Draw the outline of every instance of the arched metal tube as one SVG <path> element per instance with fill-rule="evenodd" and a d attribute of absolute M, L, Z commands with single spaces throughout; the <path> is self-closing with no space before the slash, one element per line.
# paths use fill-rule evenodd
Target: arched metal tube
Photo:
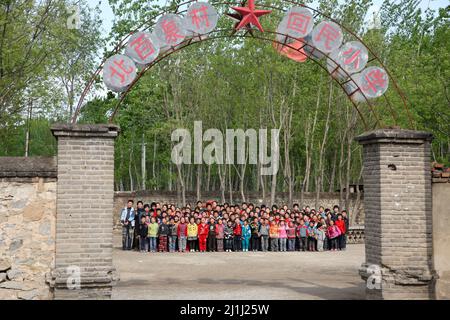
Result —
<path fill-rule="evenodd" d="M 407 112 L 411 127 L 414 123 L 408 107 L 406 98 L 399 88 L 397 83 L 387 68 L 370 47 L 351 30 L 334 19 L 316 9 L 295 1 L 287 0 L 283 0 L 285 2 L 304 7 L 314 12 L 319 15 L 336 23 L 365 46 L 373 57 L 369 61 L 377 61 L 386 71 L 390 80 L 394 85 L 394 89 L 400 97 Z M 129 92 L 137 82 L 148 70 L 161 61 L 172 54 L 195 43 L 222 38 L 231 37 L 248 37 L 248 34 L 241 35 L 237 34 L 231 35 L 210 36 L 213 34 L 229 30 L 227 29 L 212 31 L 207 39 L 199 39 L 194 42 L 192 38 L 186 40 L 173 49 L 161 56 L 151 64 L 142 70 L 130 86 L 127 91 L 122 94 L 118 103 L 110 119 L 112 121 L 119 107 Z M 153 26 L 155 18 L 171 11 L 169 8 L 153 16 L 146 28 L 142 29 L 147 23 L 143 23 L 136 29 L 123 38 L 114 49 L 111 54 L 104 58 L 87 84 L 81 96 L 72 119 L 73 124 L 76 122 L 84 100 L 87 94 L 91 88 L 97 76 L 99 75 L 106 60 L 111 55 L 117 53 L 124 47 L 127 40 L 133 33 L 142 30 L 147 30 Z M 346 93 L 343 85 L 348 81 L 342 83 L 334 79 L 344 91 L 356 109 L 366 128 L 367 128 L 367 122 L 363 116 L 357 105 L 351 98 L 352 95 L 359 91 L 366 101 L 372 114 L 374 115 L 377 125 L 381 126 L 381 121 L 373 106 L 369 100 L 360 89 L 355 82 L 357 88 L 352 94 Z M 306 44 L 298 49 L 292 47 L 288 44 L 260 36 L 252 36 L 253 38 L 265 41 L 270 41 L 290 48 L 299 51 L 307 45 L 319 52 L 321 51 L 310 44 Z M 175 13 L 181 14 L 188 10 L 185 10 L 177 11 L 181 7 L 197 1 L 198 0 L 191 0 L 182 3 L 176 7 Z M 397 117 L 387 96 L 384 96 L 396 124 L 397 122 Z M 279 7 L 261 4 L 261 7 L 282 11 L 285 9 Z M 328 70 L 317 60 L 311 55 L 309 58 L 319 65 L 328 73 Z M 235 2 L 212 2 L 213 4 L 222 5 L 235 5 Z M 265 33 L 274 34 L 278 34 L 277 32 L 267 31 Z M 339 72 L 344 72 L 352 81 L 350 76 L 343 69 Z M 287 35 L 279 34 L 287 37 Z"/>

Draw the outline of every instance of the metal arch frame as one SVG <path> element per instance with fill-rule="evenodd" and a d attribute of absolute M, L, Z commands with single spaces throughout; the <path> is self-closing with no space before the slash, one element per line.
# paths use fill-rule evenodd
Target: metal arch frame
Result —
<path fill-rule="evenodd" d="M 210 37 L 214 34 L 221 32 L 231 31 L 234 29 L 219 29 L 211 32 L 205 35 L 197 36 L 184 40 L 181 44 L 171 48 L 142 70 L 135 79 L 121 96 L 110 119 L 110 123 L 114 118 L 120 105 L 139 79 L 150 69 L 164 59 L 172 54 L 193 44 L 215 39 L 236 37 L 237 38 L 244 38 L 249 37 L 248 33 L 242 34 L 227 34 Z M 316 9 L 292 0 L 282 0 L 285 2 L 304 7 L 314 12 L 316 17 L 320 15 L 327 19 L 336 23 L 348 33 L 363 44 L 368 50 L 373 57 L 369 59 L 369 63 L 375 61 L 385 69 L 390 80 L 394 85 L 395 90 L 403 102 L 404 107 L 407 113 L 411 127 L 414 122 L 408 107 L 407 99 L 399 87 L 397 83 L 388 69 L 370 47 L 351 30 L 334 19 Z M 90 90 L 96 78 L 100 73 L 107 58 L 123 49 L 128 38 L 134 33 L 141 30 L 147 30 L 152 27 L 155 23 L 156 18 L 173 10 L 166 9 L 151 17 L 150 24 L 144 23 L 124 37 L 116 46 L 109 55 L 106 55 L 88 82 L 80 98 L 76 109 L 72 119 L 72 123 L 76 123 L 83 102 L 87 94 Z M 338 66 L 331 74 L 338 70 L 349 77 L 343 83 L 332 77 L 338 84 L 346 94 L 358 113 L 366 129 L 368 129 L 367 123 L 358 106 L 350 97 L 359 91 L 364 98 L 376 120 L 376 124 L 380 126 L 381 122 L 370 101 L 356 83 L 347 72 Z M 290 48 L 299 52 L 307 46 L 313 49 L 308 57 L 321 67 L 329 74 L 328 70 L 320 62 L 321 59 L 316 59 L 313 55 L 314 51 L 319 52 L 338 65 L 334 60 L 311 44 L 304 43 L 300 48 L 294 48 L 285 42 L 289 38 L 295 40 L 302 40 L 290 37 L 287 35 L 271 31 L 266 31 L 266 33 L 283 36 L 286 39 L 284 43 L 278 41 L 273 39 L 252 35 L 251 38 L 272 42 Z M 177 5 L 174 13 L 181 14 L 187 11 L 187 9 L 178 11 L 180 7 L 196 2 L 198 0 L 190 0 Z M 357 88 L 354 92 L 348 93 L 344 90 L 344 85 L 349 82 L 353 82 Z M 385 93 L 384 98 L 394 119 L 395 124 L 397 124 L 397 117 L 389 100 Z M 282 11 L 285 9 L 274 6 L 261 4 L 261 7 Z M 214 4 L 223 5 L 234 5 L 237 3 L 227 2 L 217 2 Z M 206 39 L 201 38 L 208 35 Z"/>

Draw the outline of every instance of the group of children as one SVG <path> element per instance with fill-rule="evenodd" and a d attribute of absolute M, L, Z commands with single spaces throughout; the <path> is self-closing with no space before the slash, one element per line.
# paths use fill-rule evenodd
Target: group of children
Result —
<path fill-rule="evenodd" d="M 307 206 L 301 209 L 296 203 L 291 210 L 287 206 L 279 207 L 255 206 L 251 204 L 231 205 L 227 204 L 219 205 L 214 201 L 205 203 L 198 201 L 194 209 L 187 205 L 181 209 L 171 205 L 157 203 L 145 204 L 140 200 L 137 204 L 137 208 L 133 208 L 134 203 L 131 199 L 121 213 L 120 219 L 122 226 L 123 250 L 130 250 L 134 249 L 143 252 L 208 252 L 289 251 L 305 251 L 346 250 L 346 236 L 349 226 L 348 216 L 345 210 L 340 211 L 339 206 L 334 206 L 333 210 L 320 207 L 317 211 Z"/>

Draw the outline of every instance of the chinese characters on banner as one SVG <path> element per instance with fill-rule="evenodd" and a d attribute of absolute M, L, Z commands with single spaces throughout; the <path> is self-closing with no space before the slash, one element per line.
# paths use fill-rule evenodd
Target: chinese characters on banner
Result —
<path fill-rule="evenodd" d="M 377 98 L 383 95 L 387 91 L 389 83 L 389 78 L 387 72 L 383 69 L 379 67 L 369 67 L 364 70 L 361 73 L 358 85 L 363 93 L 366 97 L 372 99 Z"/>
<path fill-rule="evenodd" d="M 366 67 L 369 59 L 368 50 L 361 42 L 351 41 L 342 45 L 344 36 L 341 27 L 334 22 L 325 20 L 315 26 L 313 13 L 305 7 L 295 6 L 288 10 L 277 28 L 276 41 L 273 45 L 279 53 L 297 62 L 305 62 L 309 56 L 318 59 L 327 57 L 327 69 L 332 76 L 340 81 L 349 79 L 343 85 L 344 89 L 353 101 L 359 102 L 380 97 L 387 91 L 389 84 L 389 76 L 385 70 L 377 66 Z M 137 67 L 144 67 L 155 61 L 161 53 L 168 49 L 177 47 L 187 38 L 199 37 L 200 39 L 215 29 L 218 23 L 218 12 L 211 4 L 204 2 L 195 2 L 188 9 L 184 17 L 174 14 L 168 14 L 161 16 L 155 25 L 153 32 L 137 32 L 130 37 L 125 49 L 125 55 L 118 54 L 111 57 L 105 62 L 103 69 L 103 76 L 104 82 L 108 89 L 117 92 L 125 92 L 137 77 Z"/>
<path fill-rule="evenodd" d="M 137 32 L 131 37 L 126 48 L 126 55 L 136 62 L 140 66 L 144 66 L 149 64 L 157 58 L 159 54 L 159 46 L 156 39 L 150 33 L 146 32 Z"/>
<path fill-rule="evenodd" d="M 353 80 L 343 85 L 346 92 L 354 102 L 363 102 L 367 99 L 374 99 L 379 97 L 386 93 L 389 85 L 389 77 L 386 71 L 379 67 L 368 67 L 360 73 L 352 75 L 351 80 Z"/>
<path fill-rule="evenodd" d="M 343 33 L 339 25 L 333 22 L 329 21 L 323 21 L 317 25 L 314 29 L 312 33 L 312 42 L 316 48 L 323 52 L 327 54 L 332 52 L 337 49 L 342 45 L 343 39 Z"/>
<path fill-rule="evenodd" d="M 327 68 L 329 72 L 334 78 L 339 79 L 346 79 L 350 75 L 359 72 L 364 69 L 367 64 L 368 60 L 368 51 L 362 43 L 355 41 L 351 41 L 353 42 L 348 42 L 341 47 L 342 48 L 337 49 L 330 54 L 327 63 Z"/>
<path fill-rule="evenodd" d="M 125 92 L 128 86 L 132 83 L 136 77 L 136 67 L 134 62 L 127 56 L 118 54 L 111 57 L 106 61 L 103 70 L 103 78 L 107 88 L 115 92 Z"/>
<path fill-rule="evenodd" d="M 351 74 L 359 72 L 364 69 L 367 64 L 368 60 L 368 52 L 366 47 L 361 43 L 357 41 L 347 42 L 347 43 L 343 45 L 339 51 L 338 59 L 342 67 L 347 73 Z"/>
<path fill-rule="evenodd" d="M 174 14 L 166 14 L 160 18 L 157 22 L 155 26 L 154 33 L 158 40 L 161 48 L 166 47 L 174 47 L 183 42 L 186 37 L 187 33 L 182 19 L 178 15 Z"/>
<path fill-rule="evenodd" d="M 297 62 L 303 62 L 307 60 L 307 56 L 304 50 L 305 42 L 303 38 L 310 34 L 314 26 L 314 18 L 312 14 L 308 9 L 301 7 L 292 7 L 286 14 L 277 28 L 276 38 L 279 43 L 274 45 L 279 53 Z"/>
<path fill-rule="evenodd" d="M 290 9 L 282 20 L 278 27 L 278 33 L 285 35 L 292 38 L 298 39 L 303 38 L 310 34 L 314 26 L 314 18 L 312 14 L 308 9 L 301 7 L 294 7 Z"/>
<path fill-rule="evenodd" d="M 211 4 L 202 2 L 197 2 L 190 6 L 185 17 L 185 28 L 194 35 L 199 35 L 206 34 L 212 31 L 216 28 L 218 21 L 218 14 L 215 8 Z"/>

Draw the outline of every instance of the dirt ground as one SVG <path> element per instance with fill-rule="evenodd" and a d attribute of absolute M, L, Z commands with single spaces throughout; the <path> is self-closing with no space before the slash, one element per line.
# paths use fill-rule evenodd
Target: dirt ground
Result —
<path fill-rule="evenodd" d="M 121 251 L 120 233 L 115 233 L 114 264 L 120 275 L 120 280 L 113 290 L 113 299 L 140 299 L 144 300 L 157 299 L 191 299 L 195 300 L 206 299 L 222 300 L 259 299 L 297 299 L 363 299 L 365 286 L 358 274 L 358 268 L 364 260 L 364 245 L 349 245 L 345 252 L 311 252 L 255 253 L 251 252 L 243 253 L 140 253 L 132 251 Z"/>

